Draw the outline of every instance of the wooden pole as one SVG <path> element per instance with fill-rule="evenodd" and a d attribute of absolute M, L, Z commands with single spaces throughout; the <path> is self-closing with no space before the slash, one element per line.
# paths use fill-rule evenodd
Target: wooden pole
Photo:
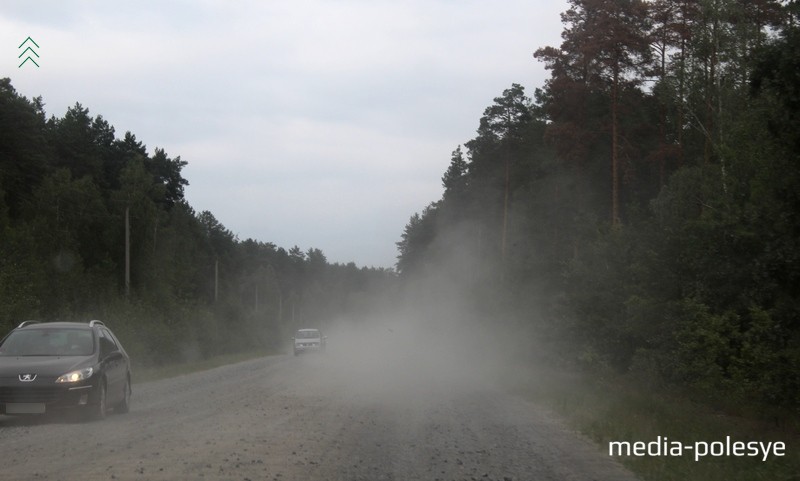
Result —
<path fill-rule="evenodd" d="M 125 212 L 125 292 L 126 298 L 129 298 L 130 292 L 130 232 L 129 211 L 129 207 L 126 207 Z"/>

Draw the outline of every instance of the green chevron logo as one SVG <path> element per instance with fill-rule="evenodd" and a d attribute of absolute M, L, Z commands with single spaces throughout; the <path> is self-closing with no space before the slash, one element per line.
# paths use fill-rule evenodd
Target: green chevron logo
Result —
<path fill-rule="evenodd" d="M 38 69 L 39 65 L 34 58 L 30 55 L 33 55 L 37 58 L 41 58 L 31 45 L 28 45 L 26 49 L 18 56 L 18 60 L 28 53 L 27 57 L 19 64 L 18 68 L 20 68 L 24 65 L 30 60 Z M 30 42 L 34 46 L 39 49 L 39 45 L 29 36 L 19 45 L 18 50 Z"/>

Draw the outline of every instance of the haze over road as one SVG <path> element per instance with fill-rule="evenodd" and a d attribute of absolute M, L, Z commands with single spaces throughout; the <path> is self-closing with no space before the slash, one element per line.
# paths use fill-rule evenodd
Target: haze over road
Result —
<path fill-rule="evenodd" d="M 452 370 L 444 358 L 441 367 L 428 365 L 424 356 L 409 355 L 402 364 L 396 358 L 362 357 L 335 348 L 322 355 L 268 357 L 175 378 L 135 385 L 132 410 L 128 415 L 110 415 L 105 421 L 85 423 L 56 419 L 30 420 L 0 416 L 0 450 L 4 457 L 0 479 L 92 480 L 129 479 L 319 480 L 567 480 L 623 481 L 636 479 L 584 439 L 568 431 L 533 404 L 507 394 L 489 382 L 478 382 L 468 369 Z"/>

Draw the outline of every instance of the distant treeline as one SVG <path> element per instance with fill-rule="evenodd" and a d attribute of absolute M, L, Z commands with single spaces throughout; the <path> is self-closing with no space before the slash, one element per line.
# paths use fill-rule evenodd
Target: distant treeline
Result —
<path fill-rule="evenodd" d="M 311 247 L 305 252 L 296 246 L 287 251 L 270 243 L 239 239 L 206 210 L 197 214 L 184 198 L 184 188 L 189 182 L 180 175 L 186 162 L 157 148 L 151 153 L 129 131 L 119 140 L 112 125 L 77 103 L 62 117 L 46 118 L 42 98 L 30 100 L 18 94 L 7 79 L 0 79 L 0 330 L 3 334 L 24 319 L 71 320 L 103 319 L 119 334 L 138 363 L 163 363 L 258 347 L 274 348 L 286 343 L 288 331 L 304 326 L 324 326 L 338 316 L 364 316 L 375 298 L 396 280 L 395 271 L 329 263 L 322 251 Z M 129 284 L 125 276 L 126 210 L 129 224 Z"/>
<path fill-rule="evenodd" d="M 464 280 L 477 306 L 494 322 L 504 314 L 531 329 L 531 337 L 558 353 L 556 360 L 592 370 L 623 373 L 648 385 L 675 386 L 712 398 L 794 410 L 800 407 L 800 30 L 797 1 L 678 0 L 628 1 L 569 0 L 560 47 L 541 47 L 533 54 L 552 74 L 530 100 L 520 85 L 513 84 L 485 110 L 475 137 L 453 152 L 451 164 L 443 176 L 444 196 L 411 218 L 399 243 L 398 270 L 403 278 L 436 275 Z"/>

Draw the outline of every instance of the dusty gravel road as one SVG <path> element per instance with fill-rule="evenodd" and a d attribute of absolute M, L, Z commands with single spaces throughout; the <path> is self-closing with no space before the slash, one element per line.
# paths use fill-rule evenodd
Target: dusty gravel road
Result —
<path fill-rule="evenodd" d="M 488 382 L 477 383 L 473 378 L 420 363 L 410 370 L 377 357 L 366 360 L 328 353 L 321 355 L 269 357 L 166 380 L 135 385 L 131 413 L 110 416 L 104 421 L 84 423 L 62 419 L 23 419 L 0 416 L 1 480 L 151 480 L 382 480 L 602 480 L 624 481 L 636 479 L 593 445 L 570 432 L 536 406 L 506 394 Z"/>

